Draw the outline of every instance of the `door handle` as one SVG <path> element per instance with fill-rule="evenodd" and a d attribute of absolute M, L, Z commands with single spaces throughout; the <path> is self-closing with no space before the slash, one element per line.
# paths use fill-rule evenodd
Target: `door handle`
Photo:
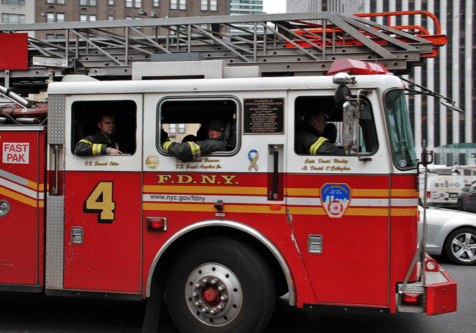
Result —
<path fill-rule="evenodd" d="M 54 195 L 58 195 L 59 191 L 59 148 L 56 144 L 53 148 L 54 158 L 54 181 L 52 190 L 52 194 Z"/>
<path fill-rule="evenodd" d="M 279 156 L 281 145 L 273 145 L 269 147 L 269 153 L 272 159 L 273 171 L 272 181 L 269 181 L 268 186 L 268 200 L 279 200 L 280 198 L 279 187 L 280 189 L 279 178 L 279 162 L 280 156 Z"/>

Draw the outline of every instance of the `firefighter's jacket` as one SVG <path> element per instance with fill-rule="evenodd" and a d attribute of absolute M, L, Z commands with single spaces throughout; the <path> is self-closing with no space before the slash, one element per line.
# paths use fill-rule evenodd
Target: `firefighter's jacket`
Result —
<path fill-rule="evenodd" d="M 316 129 L 309 124 L 305 124 L 297 130 L 298 134 L 296 140 L 296 152 L 299 154 L 307 154 L 316 155 L 320 154 L 337 155 L 346 155 L 345 150 L 340 148 L 333 144 L 327 141 L 328 139 L 320 135 Z"/>
<path fill-rule="evenodd" d="M 116 143 L 107 138 L 98 130 L 94 135 L 87 136 L 81 140 L 76 144 L 74 154 L 80 156 L 103 155 L 107 155 L 107 148 L 116 148 L 117 147 Z"/>
<path fill-rule="evenodd" d="M 199 159 L 202 155 L 206 155 L 212 152 L 217 151 L 222 151 L 226 150 L 226 148 L 223 135 L 217 138 L 210 138 L 202 141 L 177 143 L 170 141 L 168 141 L 163 144 L 163 148 L 165 151 L 183 162 L 188 162 Z"/>

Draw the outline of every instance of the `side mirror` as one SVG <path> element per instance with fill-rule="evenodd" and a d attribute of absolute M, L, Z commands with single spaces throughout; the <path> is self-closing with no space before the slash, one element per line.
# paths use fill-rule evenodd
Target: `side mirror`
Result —
<path fill-rule="evenodd" d="M 336 90 L 334 95 L 335 105 L 336 109 L 341 110 L 343 109 L 343 105 L 344 105 L 346 101 L 348 101 L 351 96 L 351 91 L 348 87 L 344 85 L 340 85 Z"/>

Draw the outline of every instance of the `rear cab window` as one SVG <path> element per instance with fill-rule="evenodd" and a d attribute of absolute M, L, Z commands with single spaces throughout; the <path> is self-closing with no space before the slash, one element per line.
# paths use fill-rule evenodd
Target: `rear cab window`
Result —
<path fill-rule="evenodd" d="M 208 139 L 208 127 L 211 122 L 215 120 L 221 120 L 224 124 L 224 139 L 226 150 L 222 151 L 215 151 L 209 154 L 202 154 L 202 156 L 229 156 L 234 155 L 237 151 L 240 143 L 239 130 L 239 124 L 240 110 L 239 103 L 235 98 L 229 97 L 224 98 L 182 99 L 165 99 L 160 102 L 157 109 L 158 114 L 157 133 L 156 143 L 158 151 L 165 155 L 170 155 L 162 148 L 167 141 L 178 143 L 203 141 Z"/>

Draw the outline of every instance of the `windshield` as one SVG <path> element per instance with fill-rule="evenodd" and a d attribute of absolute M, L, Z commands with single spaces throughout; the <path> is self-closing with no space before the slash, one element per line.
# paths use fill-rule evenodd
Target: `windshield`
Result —
<path fill-rule="evenodd" d="M 394 163 L 400 168 L 411 168 L 417 166 L 416 157 L 411 130 L 404 91 L 402 90 L 392 90 L 387 93 L 385 97 L 385 103 L 388 114 L 389 129 L 394 153 Z"/>

